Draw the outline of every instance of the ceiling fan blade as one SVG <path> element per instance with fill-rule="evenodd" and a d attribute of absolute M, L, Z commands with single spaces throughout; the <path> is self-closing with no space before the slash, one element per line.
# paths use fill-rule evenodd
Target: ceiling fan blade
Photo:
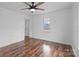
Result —
<path fill-rule="evenodd" d="M 40 10 L 44 11 L 44 9 L 39 8 L 35 8 L 36 10 Z"/>
<path fill-rule="evenodd" d="M 39 6 L 45 2 L 40 2 L 36 4 L 35 7 Z"/>
<path fill-rule="evenodd" d="M 20 9 L 22 10 L 31 9 L 29 8 L 22 8 L 24 9 Z"/>
<path fill-rule="evenodd" d="M 29 6 L 32 6 L 26 2 L 23 3 Z"/>

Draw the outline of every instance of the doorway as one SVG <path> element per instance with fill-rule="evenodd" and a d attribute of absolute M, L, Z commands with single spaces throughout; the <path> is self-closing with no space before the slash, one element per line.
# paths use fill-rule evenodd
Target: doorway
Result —
<path fill-rule="evenodd" d="M 29 40 L 29 31 L 30 33 L 29 28 L 29 19 L 26 19 L 25 22 L 25 40 Z"/>

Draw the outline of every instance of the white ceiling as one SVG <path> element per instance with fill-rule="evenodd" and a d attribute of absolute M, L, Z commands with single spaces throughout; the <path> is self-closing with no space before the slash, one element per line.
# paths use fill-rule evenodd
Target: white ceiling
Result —
<path fill-rule="evenodd" d="M 45 9 L 45 11 L 40 11 L 38 10 L 33 13 L 35 14 L 41 14 L 53 11 L 63 8 L 68 8 L 72 6 L 72 2 L 46 2 L 38 7 Z M 24 2 L 0 2 L 0 7 L 4 8 L 15 11 L 22 12 L 28 14 L 33 14 L 28 10 L 19 10 L 21 9 L 27 7 L 25 8 L 29 7 L 26 5 L 26 6 L 22 3 Z"/>

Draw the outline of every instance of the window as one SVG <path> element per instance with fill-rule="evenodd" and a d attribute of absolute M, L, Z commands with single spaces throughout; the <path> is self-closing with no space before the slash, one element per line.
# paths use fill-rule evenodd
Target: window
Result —
<path fill-rule="evenodd" d="M 49 31 L 50 27 L 50 19 L 48 18 L 44 18 L 44 31 Z"/>

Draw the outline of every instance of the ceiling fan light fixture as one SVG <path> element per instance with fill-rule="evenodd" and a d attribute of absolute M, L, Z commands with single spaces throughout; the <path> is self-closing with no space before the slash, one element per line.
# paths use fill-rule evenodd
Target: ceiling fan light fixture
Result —
<path fill-rule="evenodd" d="M 35 9 L 30 9 L 31 12 L 35 12 Z"/>

